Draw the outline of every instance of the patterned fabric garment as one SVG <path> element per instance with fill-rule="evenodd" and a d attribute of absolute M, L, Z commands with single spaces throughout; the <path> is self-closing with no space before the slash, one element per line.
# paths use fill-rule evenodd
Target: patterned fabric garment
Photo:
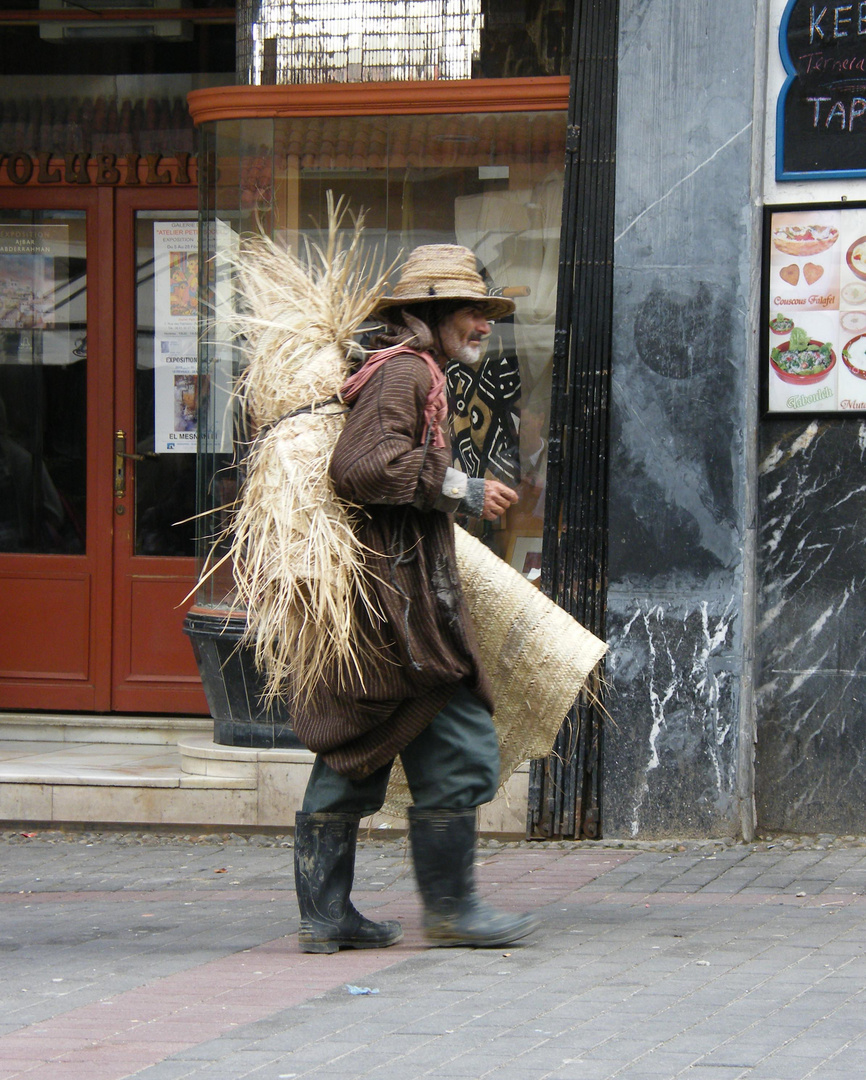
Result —
<path fill-rule="evenodd" d="M 356 531 L 368 550 L 368 580 L 385 620 L 375 625 L 359 610 L 359 623 L 378 650 L 379 661 L 359 678 L 347 672 L 345 689 L 341 689 L 333 672 L 294 725 L 300 739 L 338 773 L 361 779 L 386 763 L 423 730 L 462 683 L 492 711 L 491 689 L 478 657 L 477 644 L 465 604 L 457 570 L 451 517 L 435 508 L 451 458 L 450 445 L 438 448 L 422 441 L 425 408 L 432 382 L 429 370 L 417 354 L 401 352 L 376 371 L 359 393 L 333 452 L 330 473 L 337 495 L 364 508 Z"/>
<path fill-rule="evenodd" d="M 480 366 L 474 367 L 451 360 L 446 369 L 448 392 L 452 407 L 451 423 L 455 452 L 455 465 L 471 476 L 493 478 L 515 487 L 520 481 L 519 441 L 515 418 L 521 393 L 520 373 L 516 356 L 505 355 L 485 359 Z"/>

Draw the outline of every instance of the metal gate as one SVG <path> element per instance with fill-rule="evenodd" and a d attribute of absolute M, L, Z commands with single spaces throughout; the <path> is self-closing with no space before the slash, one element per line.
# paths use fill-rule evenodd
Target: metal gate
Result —
<path fill-rule="evenodd" d="M 618 0 L 575 0 L 563 213 L 561 236 L 541 586 L 545 592 L 592 632 L 604 638 L 607 574 L 607 449 L 613 302 L 613 267 L 618 11 Z M 531 763 L 527 836 L 593 838 L 602 834 L 603 677 L 599 677 L 584 693 L 562 727 L 550 757 Z"/>

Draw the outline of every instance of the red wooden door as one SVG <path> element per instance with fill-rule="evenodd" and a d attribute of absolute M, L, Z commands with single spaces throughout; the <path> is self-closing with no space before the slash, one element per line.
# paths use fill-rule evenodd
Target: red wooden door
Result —
<path fill-rule="evenodd" d="M 194 510 L 194 453 L 175 459 L 117 457 L 119 430 L 127 434 L 126 453 L 143 453 L 153 419 L 152 382 L 154 335 L 148 244 L 154 221 L 194 216 L 195 192 L 173 189 L 120 190 L 110 187 L 20 188 L 0 190 L 0 709 L 24 710 L 206 713 L 206 707 L 188 642 L 182 633 L 182 600 L 193 584 L 192 543 L 169 538 L 171 526 L 158 511 L 188 517 Z"/>
<path fill-rule="evenodd" d="M 111 604 L 111 507 L 101 494 L 100 479 L 111 467 L 112 380 L 111 279 L 111 190 L 66 188 L 61 191 L 3 190 L 0 206 L 0 605 L 0 707 L 9 709 L 106 710 L 110 704 Z"/>
<path fill-rule="evenodd" d="M 194 584 L 195 440 L 197 324 L 197 234 L 195 190 L 182 189 L 118 191 L 115 210 L 116 332 L 113 510 L 113 631 L 112 708 L 120 712 L 208 712 L 188 639 L 182 632 L 183 617 L 191 602 L 183 602 Z"/>

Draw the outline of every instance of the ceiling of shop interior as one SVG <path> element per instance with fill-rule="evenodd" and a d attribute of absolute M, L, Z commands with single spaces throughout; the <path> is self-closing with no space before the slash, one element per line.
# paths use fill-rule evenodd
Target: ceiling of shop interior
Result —
<path fill-rule="evenodd" d="M 167 7 L 163 1 L 149 10 L 126 5 L 111 11 L 111 22 L 106 19 L 106 5 L 96 0 L 83 0 L 60 11 L 43 0 L 11 0 L 9 7 L 0 11 L 0 53 L 3 57 L 3 75 L 74 74 L 133 75 L 190 72 L 233 72 L 235 68 L 235 0 L 178 0 Z M 49 38 L 40 29 L 60 21 L 86 33 L 87 37 Z M 152 36 L 126 36 L 120 28 L 133 21 L 151 25 Z M 158 36 L 157 27 L 168 22 L 183 26 L 185 40 Z M 91 36 L 101 24 L 111 28 L 105 36 Z"/>

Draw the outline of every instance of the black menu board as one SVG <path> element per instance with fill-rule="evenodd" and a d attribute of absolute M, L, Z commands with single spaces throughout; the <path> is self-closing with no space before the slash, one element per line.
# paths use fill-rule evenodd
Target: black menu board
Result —
<path fill-rule="evenodd" d="M 776 180 L 866 177 L 866 3 L 855 0 L 845 3 L 816 3 L 812 0 L 790 0 L 781 20 L 779 38 L 780 55 L 788 76 L 779 98 L 777 116 Z"/>

